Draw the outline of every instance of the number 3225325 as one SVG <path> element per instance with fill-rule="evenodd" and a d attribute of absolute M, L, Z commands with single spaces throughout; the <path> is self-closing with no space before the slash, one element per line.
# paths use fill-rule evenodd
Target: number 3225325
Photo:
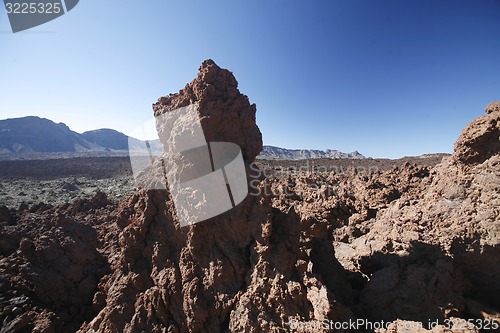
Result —
<path fill-rule="evenodd" d="M 61 13 L 62 9 L 60 3 L 6 3 L 5 6 L 8 14 L 57 14 Z"/>

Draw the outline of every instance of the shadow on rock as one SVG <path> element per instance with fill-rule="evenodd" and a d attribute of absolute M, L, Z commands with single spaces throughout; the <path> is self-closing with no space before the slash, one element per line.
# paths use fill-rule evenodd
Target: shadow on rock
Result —
<path fill-rule="evenodd" d="M 414 241 L 411 245 L 410 254 L 405 256 L 377 252 L 372 257 L 363 257 L 360 262 L 360 270 L 370 279 L 363 285 L 357 284 L 359 299 L 356 307 L 362 317 L 375 321 L 383 321 L 390 322 L 399 319 L 422 322 L 424 325 L 430 321 L 443 320 L 448 317 L 462 314 L 464 310 L 464 301 L 463 292 L 465 288 L 465 282 L 461 273 L 456 267 L 453 259 L 442 252 L 441 247 Z"/>

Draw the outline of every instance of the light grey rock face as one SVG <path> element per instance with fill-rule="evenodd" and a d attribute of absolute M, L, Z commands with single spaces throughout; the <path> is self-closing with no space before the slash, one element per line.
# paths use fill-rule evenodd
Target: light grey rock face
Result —
<path fill-rule="evenodd" d="M 349 153 L 339 152 L 341 151 L 328 149 L 326 150 L 319 150 L 297 149 L 289 149 L 271 146 L 264 146 L 262 152 L 259 156 L 260 158 L 269 159 L 280 159 L 295 160 L 308 159 L 327 158 L 331 158 L 335 159 L 339 158 L 350 159 L 363 159 L 366 157 L 356 151 Z"/>

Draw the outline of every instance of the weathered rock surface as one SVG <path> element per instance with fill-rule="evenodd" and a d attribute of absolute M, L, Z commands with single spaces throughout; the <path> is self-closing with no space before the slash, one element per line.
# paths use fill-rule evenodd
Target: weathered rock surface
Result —
<path fill-rule="evenodd" d="M 454 159 L 463 163 L 481 163 L 497 153 L 500 149 L 500 102 L 493 102 L 486 107 L 487 114 L 479 117 L 472 121 L 462 132 L 455 144 Z"/>
<path fill-rule="evenodd" d="M 197 104 L 202 126 L 206 140 L 210 142 L 218 141 L 225 142 L 232 142 L 238 144 L 242 150 L 243 158 L 248 164 L 255 160 L 256 156 L 262 151 L 262 135 L 256 124 L 256 104 L 250 104 L 248 97 L 240 93 L 238 89 L 238 83 L 232 73 L 225 69 L 221 69 L 213 60 L 205 60 L 199 70 L 198 77 L 177 93 L 162 97 L 153 105 L 154 113 L 156 117 L 173 110 L 193 104 Z"/>
<path fill-rule="evenodd" d="M 71 205 L 66 205 L 56 208 L 42 204 L 34 206 L 29 210 L 10 211 L 11 218 L 4 214 L 0 220 L 0 332 L 65 332 L 76 331 L 83 322 L 96 315 L 92 302 L 99 280 L 109 271 L 107 259 L 99 250 L 102 246 L 99 240 L 98 226 L 94 225 L 102 222 L 111 207 L 105 208 L 109 203 L 101 193 L 91 200 L 80 200 Z M 13 218 L 16 223 L 9 222 Z"/>
<path fill-rule="evenodd" d="M 498 132 L 498 111 L 493 111 L 468 125 L 457 142 L 453 155 L 434 168 L 407 164 L 385 172 L 365 171 L 315 173 L 304 172 L 299 175 L 265 179 L 252 167 L 250 195 L 234 209 L 208 220 L 181 229 L 168 191 L 141 190 L 117 205 L 111 203 L 101 194 L 92 200 L 84 200 L 54 208 L 42 205 L 20 210 L 0 208 L 0 295 L 2 332 L 67 332 L 76 330 L 85 332 L 290 332 L 290 321 L 307 323 L 327 321 L 341 323 L 363 318 L 375 322 L 393 322 L 387 329 L 319 329 L 314 332 L 450 332 L 446 320 L 469 318 L 477 320 L 500 320 L 500 229 L 499 210 L 500 158 L 498 144 L 494 139 Z M 263 145 L 255 121 L 255 106 L 239 93 L 233 75 L 207 60 L 202 66 L 198 78 L 177 94 L 161 98 L 154 108 L 157 115 L 197 102 L 207 140 L 236 142 L 243 149 L 247 164 L 252 162 Z M 477 328 L 455 326 L 452 332 L 479 332 Z M 425 325 L 437 320 L 440 325 L 431 328 Z M 305 325 L 296 332 L 310 332 Z M 229 114 L 232 121 L 221 121 Z"/>
<path fill-rule="evenodd" d="M 487 105 L 485 109 L 485 112 L 489 114 L 495 112 L 499 112 L 500 110 L 500 101 L 496 101 Z"/>
<path fill-rule="evenodd" d="M 353 313 L 338 300 L 344 295 L 334 295 L 312 269 L 310 255 L 300 249 L 300 223 L 294 211 L 282 212 L 272 207 L 270 196 L 264 194 L 267 183 L 260 182 L 260 195 L 249 196 L 233 210 L 209 220 L 181 229 L 176 219 L 173 205 L 166 191 L 141 191 L 122 206 L 124 219 L 118 224 L 124 229 L 119 234 L 120 250 L 113 274 L 101 282 L 99 288 L 106 306 L 92 321 L 82 327 L 82 331 L 92 330 L 102 332 L 116 331 L 125 332 L 143 331 L 154 332 L 168 331 L 173 332 L 274 331 L 284 328 L 291 317 L 321 320 L 328 318 L 352 319 Z M 262 146 L 261 136 L 255 124 L 255 106 L 248 103 L 248 99 L 236 90 L 236 82 L 230 72 L 221 69 L 210 60 L 201 65 L 199 77 L 178 94 L 163 98 L 154 106 L 156 115 L 196 102 L 202 119 L 203 130 L 208 141 L 229 141 L 239 144 L 248 163 L 252 163 Z M 320 243 L 317 251 L 326 253 L 336 263 L 332 244 Z M 338 264 L 327 269 L 332 278 L 342 276 L 342 267 Z M 229 117 L 231 121 L 222 120 Z"/>

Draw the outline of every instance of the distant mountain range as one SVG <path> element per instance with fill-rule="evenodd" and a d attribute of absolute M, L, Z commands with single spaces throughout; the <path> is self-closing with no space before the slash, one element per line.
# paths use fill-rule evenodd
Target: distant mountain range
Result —
<path fill-rule="evenodd" d="M 81 134 L 73 131 L 63 123 L 56 123 L 47 119 L 34 116 L 28 116 L 28 117 L 0 120 L 0 154 L 43 153 L 67 153 L 88 152 L 111 151 L 111 150 L 124 151 L 128 150 L 128 136 L 120 132 L 110 129 L 102 129 L 85 132 Z"/>
<path fill-rule="evenodd" d="M 116 150 L 128 150 L 128 145 L 129 137 L 122 133 L 115 130 L 109 129 L 98 129 L 96 130 L 88 131 L 81 134 L 86 140 L 93 143 L 105 148 Z"/>
<path fill-rule="evenodd" d="M 27 117 L 0 120 L 0 156 L 8 156 L 12 157 L 19 155 L 63 153 L 71 155 L 72 153 L 95 154 L 101 156 L 108 154 L 128 155 L 129 136 L 112 129 L 99 129 L 85 132 L 81 134 L 71 130 L 65 123 L 56 123 L 48 119 L 32 116 Z M 337 158 L 360 159 L 365 157 L 356 151 L 349 153 L 345 153 L 335 150 L 308 150 L 288 149 L 265 145 L 259 158 L 270 159 L 289 159 L 293 160 L 317 158 Z M 161 149 L 161 143 L 157 140 L 150 143 L 155 150 Z M 131 143 L 135 146 L 142 143 L 137 139 L 131 138 Z"/>
<path fill-rule="evenodd" d="M 337 150 L 329 150 L 331 149 L 323 150 L 295 149 L 287 149 L 278 147 L 270 146 L 264 146 L 263 150 L 259 156 L 260 158 L 273 159 L 279 159 L 296 160 L 307 159 L 326 158 L 337 159 L 341 158 L 346 159 L 362 159 L 366 158 L 363 155 L 356 151 L 349 153 L 344 153 Z"/>
<path fill-rule="evenodd" d="M 70 130 L 69 127 L 62 123 L 57 124 L 47 119 L 31 116 L 28 117 L 0 120 L 0 153 L 19 153 L 42 152 L 48 153 L 55 152 L 75 152 L 85 150 L 99 149 L 99 146 L 85 139 L 83 135 Z"/>

